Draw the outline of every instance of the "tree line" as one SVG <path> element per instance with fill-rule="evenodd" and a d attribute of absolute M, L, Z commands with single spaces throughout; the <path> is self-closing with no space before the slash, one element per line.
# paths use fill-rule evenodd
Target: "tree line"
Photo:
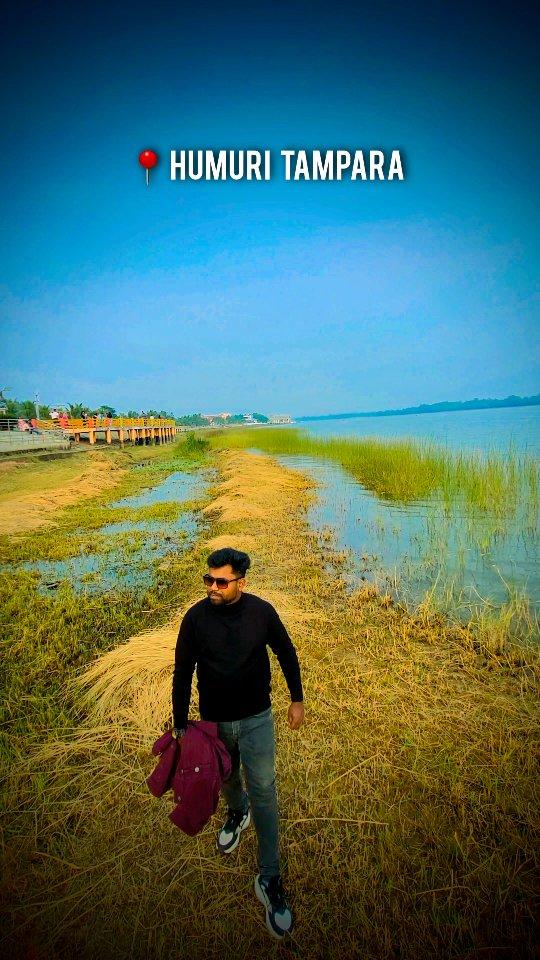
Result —
<path fill-rule="evenodd" d="M 98 407 L 92 408 L 81 403 L 71 403 L 55 408 L 59 410 L 65 410 L 69 417 L 75 419 L 80 419 L 85 415 L 91 417 L 112 415 L 114 417 L 137 418 L 144 417 L 151 417 L 174 420 L 177 425 L 196 426 L 208 426 L 208 420 L 200 413 L 178 416 L 171 412 L 155 409 L 118 411 L 111 405 L 103 404 Z M 4 399 L 4 411 L 0 416 L 11 419 L 23 418 L 27 420 L 36 416 L 36 402 L 31 400 Z M 39 415 L 41 419 L 49 419 L 54 406 L 39 403 Z M 244 422 L 244 414 L 238 413 L 225 418 L 217 418 L 228 424 Z M 259 413 L 254 413 L 252 418 L 260 422 L 268 422 L 268 417 Z"/>

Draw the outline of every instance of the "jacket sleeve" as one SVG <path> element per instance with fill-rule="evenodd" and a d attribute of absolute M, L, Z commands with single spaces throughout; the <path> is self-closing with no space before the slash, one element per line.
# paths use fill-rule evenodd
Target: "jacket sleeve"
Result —
<path fill-rule="evenodd" d="M 190 611 L 188 611 L 182 620 L 180 627 L 175 650 L 175 662 L 172 687 L 172 709 L 174 726 L 179 729 L 187 727 L 193 674 L 196 662 L 195 645 L 195 634 Z"/>
<path fill-rule="evenodd" d="M 275 609 L 270 604 L 267 641 L 278 660 L 286 680 L 292 702 L 298 702 L 303 701 L 303 694 L 299 664 L 295 648 L 284 625 Z"/>

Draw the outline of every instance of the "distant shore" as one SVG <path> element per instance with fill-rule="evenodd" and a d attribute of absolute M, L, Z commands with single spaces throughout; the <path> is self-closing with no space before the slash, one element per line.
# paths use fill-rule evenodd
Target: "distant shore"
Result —
<path fill-rule="evenodd" d="M 448 401 L 432 404 L 423 404 L 413 407 L 372 411 L 305 416 L 296 418 L 295 422 L 319 421 L 349 419 L 364 417 L 378 417 L 430 413 L 448 412 L 515 407 L 534 406 L 540 405 L 540 394 L 528 397 L 511 396 L 501 399 L 475 399 L 467 401 Z"/>

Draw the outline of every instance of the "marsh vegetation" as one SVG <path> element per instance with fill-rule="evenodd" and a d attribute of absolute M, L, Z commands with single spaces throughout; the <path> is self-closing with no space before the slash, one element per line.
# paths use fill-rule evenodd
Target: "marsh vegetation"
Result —
<path fill-rule="evenodd" d="M 509 451 L 507 455 L 449 451 L 421 441 L 401 440 L 392 442 L 365 438 L 322 438 L 290 429 L 253 429 L 212 436 L 212 445 L 266 451 L 285 465 L 313 475 L 319 486 L 319 497 L 307 514 L 314 527 L 348 557 L 343 572 L 352 591 L 365 582 L 374 583 L 412 611 L 421 603 L 463 623 L 474 621 L 483 632 L 486 623 L 504 622 L 509 628 L 509 636 L 527 642 L 538 642 L 538 608 L 540 601 L 540 580 L 538 572 L 538 463 L 534 457 Z"/>
<path fill-rule="evenodd" d="M 204 443 L 183 442 L 172 448 L 138 449 L 110 453 L 109 476 L 100 492 L 67 505 L 54 514 L 54 521 L 19 534 L 0 536 L 0 628 L 2 635 L 2 737 L 7 750 L 14 731 L 38 727 L 57 714 L 53 692 L 60 690 L 66 676 L 89 659 L 152 622 L 166 618 L 175 602 L 179 559 L 191 540 L 184 536 L 183 517 L 190 515 L 192 536 L 196 531 L 195 512 L 201 521 L 200 506 L 205 502 L 202 478 L 195 479 L 205 460 Z M 79 467 L 73 462 L 40 464 L 38 459 L 32 462 L 30 476 L 18 468 L 11 482 L 11 495 L 26 496 L 35 489 L 41 466 L 45 490 L 54 490 L 56 485 L 72 481 Z M 148 498 L 149 492 L 167 483 L 181 469 L 183 477 L 195 477 L 190 489 L 198 492 L 198 499 L 132 504 L 121 501 L 136 495 Z M 107 527 L 111 521 L 143 525 L 143 529 L 111 533 Z M 149 523 L 160 523 L 160 529 L 173 528 L 170 534 L 146 529 Z M 110 484 L 110 474 L 117 480 L 115 485 Z"/>
<path fill-rule="evenodd" d="M 223 808 L 196 838 L 184 835 L 168 821 L 169 801 L 150 796 L 144 780 L 154 767 L 151 746 L 170 717 L 171 677 L 177 628 L 182 612 L 201 596 L 200 574 L 209 551 L 227 543 L 249 552 L 253 562 L 248 588 L 276 605 L 293 639 L 301 665 L 307 717 L 299 731 L 290 731 L 285 720 L 289 697 L 283 676 L 272 657 L 277 772 L 283 874 L 298 920 L 289 951 L 310 960 L 357 957 L 410 960 L 498 955 L 527 958 L 534 956 L 534 876 L 536 851 L 538 663 L 534 650 L 493 643 L 489 629 L 483 638 L 466 624 L 453 624 L 425 604 L 411 613 L 369 582 L 351 592 L 344 575 L 346 560 L 328 532 L 312 530 L 307 517 L 318 496 L 313 479 L 268 457 L 233 448 L 212 453 L 192 441 L 142 461 L 134 450 L 131 464 L 111 459 L 119 470 L 114 487 L 55 513 L 55 525 L 2 539 L 2 561 L 15 568 L 1 578 L 4 635 L 2 740 L 4 827 L 2 843 L 6 932 L 1 945 L 12 957 L 172 959 L 178 957 L 262 960 L 268 956 L 269 938 L 252 888 L 257 855 L 255 831 L 248 830 L 235 856 L 225 864 L 214 852 L 215 833 Z M 198 537 L 182 551 L 176 551 L 149 589 L 77 594 L 67 582 L 52 593 L 41 594 L 34 574 L 16 568 L 28 559 L 72 556 L 73 544 L 102 547 L 112 504 L 156 487 L 172 473 L 210 467 L 216 472 L 198 505 Z M 115 513 L 121 523 L 154 522 L 160 518 L 132 500 Z M 170 505 L 152 504 L 171 523 L 178 514 Z M 189 718 L 198 719 L 195 682 Z"/>

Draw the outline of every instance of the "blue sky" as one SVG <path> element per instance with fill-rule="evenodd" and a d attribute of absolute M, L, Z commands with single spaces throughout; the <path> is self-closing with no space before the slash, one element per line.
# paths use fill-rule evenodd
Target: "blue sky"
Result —
<path fill-rule="evenodd" d="M 537 275 L 538 217 L 535 23 L 525 7 L 449 4 L 324 4 L 318 3 L 228 4 L 92 4 L 89 10 L 61 3 L 28 4 L 22 1 L 4 26 L 3 168 L 2 384 L 9 396 L 39 398 L 50 403 L 110 404 L 117 409 L 165 408 L 178 412 L 258 411 L 301 415 L 413 405 L 418 403 L 539 392 Z M 280 149 L 401 149 L 407 169 L 404 182 L 286 182 L 281 175 Z M 272 149 L 274 176 L 270 182 L 170 182 L 167 168 L 170 149 Z M 147 146 L 163 157 L 147 188 L 136 156 Z"/>

